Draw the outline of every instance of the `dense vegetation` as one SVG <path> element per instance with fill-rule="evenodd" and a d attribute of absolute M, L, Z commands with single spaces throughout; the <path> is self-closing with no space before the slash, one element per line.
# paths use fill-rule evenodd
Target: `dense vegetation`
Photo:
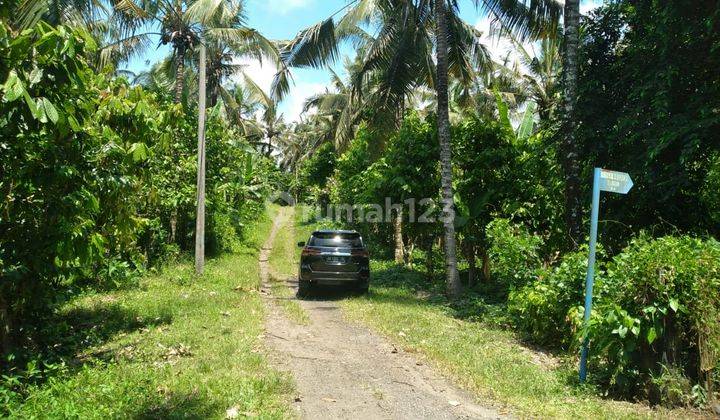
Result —
<path fill-rule="evenodd" d="M 530 342 L 562 351 L 575 352 L 586 335 L 590 341 L 592 380 L 614 395 L 670 405 L 706 405 L 718 386 L 720 338 L 720 268 L 716 195 L 719 140 L 717 75 L 711 74 L 719 59 L 718 12 L 716 5 L 625 1 L 603 6 L 584 19 L 580 50 L 579 97 L 576 110 L 582 180 L 589 180 L 594 166 L 630 171 L 636 186 L 628 196 L 605 195 L 601 204 L 600 255 L 597 270 L 596 303 L 588 330 L 581 323 L 588 249 L 569 242 L 563 213 L 562 122 L 557 119 L 557 102 L 541 113 L 534 102 L 517 103 L 532 97 L 539 84 L 549 79 L 533 73 L 530 86 L 508 84 L 505 69 L 489 76 L 490 100 L 480 92 L 474 93 L 475 113 L 465 111 L 452 117 L 453 183 L 461 274 L 467 292 L 498 306 L 509 315 L 513 327 Z M 360 127 L 346 148 L 339 147 L 335 161 L 324 147 L 323 157 L 303 160 L 300 173 L 329 174 L 323 184 L 313 179 L 306 202 L 316 204 L 325 196 L 336 204 L 357 204 L 352 217 L 336 211 L 330 215 L 363 232 L 375 248 L 374 254 L 413 267 L 423 260 L 432 282 L 442 224 L 412 222 L 421 213 L 438 216 L 440 166 L 435 115 L 419 107 L 403 116 L 398 129 L 390 133 L 369 123 Z M 399 204 L 410 198 L 431 198 L 436 206 L 405 208 L 401 219 L 374 221 L 366 217 L 372 202 L 384 205 L 386 197 Z M 583 202 L 589 202 L 590 181 L 582 183 Z M 542 118 L 534 122 L 527 117 L 537 112 Z M 529 68 L 539 71 L 537 60 Z"/>
<path fill-rule="evenodd" d="M 92 68 L 87 59 L 95 54 L 95 41 L 84 29 L 67 26 L 51 27 L 43 22 L 15 36 L 5 24 L 0 25 L 0 77 L 4 82 L 1 109 L 3 194 L 0 247 L 3 280 L 0 289 L 0 312 L 3 352 L 14 355 L 15 363 L 42 352 L 47 344 L 34 332 L 61 302 L 82 288 L 115 288 L 135 285 L 141 273 L 191 249 L 194 232 L 196 157 L 196 111 L 171 102 L 164 96 Z M 258 152 L 214 110 L 209 113 L 207 154 L 214 156 L 207 168 L 208 213 L 207 241 L 210 253 L 236 249 L 247 225 L 262 215 L 263 202 L 280 176 L 274 164 Z"/>
<path fill-rule="evenodd" d="M 439 301 L 471 322 L 500 325 L 530 343 L 574 359 L 582 342 L 590 340 L 591 382 L 606 395 L 674 406 L 711 407 L 720 386 L 720 88 L 720 7 L 712 2 L 619 0 L 604 5 L 579 21 L 579 0 L 535 2 L 479 1 L 501 24 L 494 30 L 516 50 L 503 61 L 490 56 L 478 31 L 460 18 L 458 2 L 356 1 L 289 41 L 271 41 L 244 25 L 243 2 L 118 2 L 99 9 L 92 2 L 27 0 L 0 5 L 0 349 L 3 374 L 0 397 L 22 416 L 25 399 L 49 382 L 48 400 L 36 400 L 37 407 L 60 407 L 70 388 L 65 364 L 82 365 L 92 378 L 103 366 L 85 362 L 76 342 L 61 344 L 55 339 L 73 328 L 67 309 L 98 298 L 96 292 L 117 293 L 129 306 L 162 323 L 167 314 L 156 312 L 143 288 L 163 294 L 167 308 L 185 283 L 209 281 L 183 272 L 181 280 L 147 276 L 187 257 L 195 243 L 198 116 L 207 117 L 206 244 L 210 255 L 247 249 L 247 237 L 264 217 L 266 200 L 282 190 L 363 234 L 383 267 L 383 294 L 404 281 L 413 292 L 448 293 Z M 596 166 L 629 172 L 636 183 L 629 196 L 602 195 L 595 305 L 587 328 L 582 321 L 587 249 L 583 247 L 592 171 Z M 308 100 L 302 121 L 287 124 L 278 111 L 278 100 L 289 92 L 292 67 L 330 67 L 347 41 L 358 51 L 341 76 L 332 71 L 332 87 Z M 173 54 L 138 76 L 117 69 L 151 40 L 153 24 Z M 271 93 L 264 92 L 248 77 L 233 85 L 227 77 L 243 72 L 235 57 L 263 58 L 279 67 Z M 207 49 L 208 113 L 198 115 L 199 44 Z M 280 414 L 275 399 L 258 398 L 256 406 Z M 211 284 L 227 288 L 231 279 L 215 272 Z M 121 329 L 141 327 L 122 314 Z M 260 315 L 245 319 L 255 334 Z M 103 337 L 86 345 L 101 353 Z M 242 273 L 233 261 L 221 266 Z M 393 323 L 398 314 L 379 313 Z M 270 377 L 272 394 L 280 382 Z"/>
<path fill-rule="evenodd" d="M 43 357 L 4 371 L 0 388 L 0 411 L 4 418 L 98 418 L 102 417 L 177 418 L 192 416 L 207 418 L 225 418 L 228 409 L 242 413 L 260 413 L 270 418 L 286 418 L 290 413 L 286 403 L 294 389 L 289 375 L 268 368 L 268 359 L 257 351 L 263 329 L 263 302 L 256 290 L 260 280 L 258 254 L 270 231 L 273 215 L 260 214 L 255 223 L 246 226 L 244 240 L 238 246 L 237 253 L 220 256 L 208 262 L 202 281 L 198 281 L 191 264 L 186 261 L 169 264 L 159 273 L 149 273 L 140 279 L 138 286 L 77 295 L 56 309 L 50 322 L 44 326 L 42 339 L 49 346 Z"/>

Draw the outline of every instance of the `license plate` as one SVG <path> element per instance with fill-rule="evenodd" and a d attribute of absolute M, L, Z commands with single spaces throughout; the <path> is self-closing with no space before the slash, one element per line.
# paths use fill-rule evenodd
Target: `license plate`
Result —
<path fill-rule="evenodd" d="M 347 261 L 346 257 L 338 256 L 327 256 L 329 257 L 325 257 L 325 261 L 329 263 L 337 263 L 342 264 L 347 262 Z"/>

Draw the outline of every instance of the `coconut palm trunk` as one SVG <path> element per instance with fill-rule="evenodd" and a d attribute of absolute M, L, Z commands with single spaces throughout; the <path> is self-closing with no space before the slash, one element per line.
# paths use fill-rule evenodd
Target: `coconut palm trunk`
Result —
<path fill-rule="evenodd" d="M 448 40 L 447 13 L 445 0 L 436 0 L 435 5 L 436 13 L 437 57 L 437 74 L 436 79 L 438 137 L 440 148 L 441 178 L 441 188 L 443 211 L 443 215 L 446 273 L 446 291 L 450 297 L 458 297 L 461 291 L 457 270 L 456 243 L 454 220 L 455 216 L 454 208 L 452 182 L 451 145 L 448 100 Z"/>
<path fill-rule="evenodd" d="M 582 204 L 580 200 L 581 189 L 579 160 L 579 148 L 575 133 L 576 125 L 574 115 L 577 98 L 577 84 L 578 70 L 577 55 L 579 40 L 580 0 L 566 0 L 564 8 L 564 36 L 563 69 L 564 96 L 563 101 L 563 137 L 561 159 L 565 180 L 565 210 L 566 224 L 570 241 L 573 247 L 577 247 L 582 240 L 583 236 L 581 229 L 582 215 Z"/>
<path fill-rule="evenodd" d="M 177 61 L 175 81 L 175 94 L 174 101 L 177 105 L 182 102 L 182 95 L 184 86 L 185 47 L 181 42 L 176 48 Z M 170 234 L 169 243 L 176 243 L 177 238 L 178 212 L 177 203 L 171 212 L 170 221 Z"/>
<path fill-rule="evenodd" d="M 181 103 L 184 86 L 184 79 L 185 57 L 186 50 L 185 46 L 181 44 L 176 49 L 176 54 L 177 62 L 175 80 L 175 92 L 174 103 Z"/>
<path fill-rule="evenodd" d="M 198 113 L 198 152 L 197 187 L 197 200 L 195 250 L 195 262 L 196 274 L 202 275 L 204 271 L 205 259 L 205 200 L 206 158 L 205 125 L 206 91 L 206 61 L 205 46 L 200 44 L 199 65 Z"/>
<path fill-rule="evenodd" d="M 215 75 L 214 77 L 207 77 L 207 104 L 208 108 L 213 108 L 217 104 L 219 96 L 219 90 L 218 79 Z"/>

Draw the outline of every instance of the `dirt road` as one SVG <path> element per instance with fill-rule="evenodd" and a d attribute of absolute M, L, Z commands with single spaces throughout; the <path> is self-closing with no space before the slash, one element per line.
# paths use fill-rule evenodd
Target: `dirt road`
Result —
<path fill-rule="evenodd" d="M 295 379 L 299 395 L 294 404 L 300 417 L 310 419 L 440 419 L 495 418 L 502 417 L 493 409 L 477 405 L 471 396 L 453 386 L 411 355 L 395 347 L 385 339 L 360 326 L 346 322 L 336 301 L 340 296 L 326 296 L 312 300 L 298 301 L 310 317 L 310 325 L 300 325 L 284 317 L 271 295 L 267 293 L 266 343 L 271 348 L 273 361 L 279 368 L 290 372 Z M 270 270 L 268 260 L 278 229 L 289 227 L 291 210 L 283 208 L 276 219 L 271 233 L 261 253 L 260 267 L 266 289 Z M 288 287 L 295 287 L 298 282 L 294 279 L 287 279 Z"/>

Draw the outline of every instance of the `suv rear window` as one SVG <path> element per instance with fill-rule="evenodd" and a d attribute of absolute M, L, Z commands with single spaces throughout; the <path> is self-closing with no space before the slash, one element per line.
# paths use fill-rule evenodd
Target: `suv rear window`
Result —
<path fill-rule="evenodd" d="M 344 247 L 359 248 L 363 247 L 360 235 L 356 233 L 336 233 L 331 232 L 327 233 L 316 233 L 312 235 L 308 243 L 309 246 L 324 247 Z"/>

